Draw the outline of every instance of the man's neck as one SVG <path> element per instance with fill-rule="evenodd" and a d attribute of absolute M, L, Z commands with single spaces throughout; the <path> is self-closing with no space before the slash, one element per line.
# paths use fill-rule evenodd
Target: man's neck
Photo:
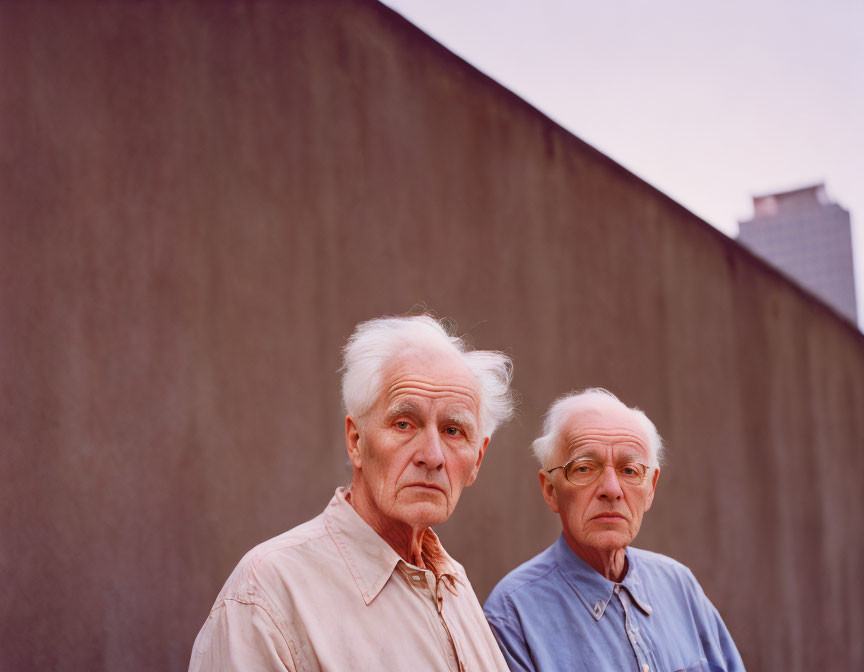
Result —
<path fill-rule="evenodd" d="M 584 546 L 576 543 L 565 531 L 564 535 L 569 547 L 578 557 L 608 580 L 619 584 L 626 576 L 628 569 L 626 548 L 604 549 L 598 549 Z"/>
<path fill-rule="evenodd" d="M 404 561 L 417 567 L 425 569 L 423 554 L 423 540 L 430 528 L 416 528 L 404 523 L 381 516 L 376 507 L 372 506 L 367 495 L 363 489 L 352 486 L 346 493 L 346 499 L 360 516 Z"/>

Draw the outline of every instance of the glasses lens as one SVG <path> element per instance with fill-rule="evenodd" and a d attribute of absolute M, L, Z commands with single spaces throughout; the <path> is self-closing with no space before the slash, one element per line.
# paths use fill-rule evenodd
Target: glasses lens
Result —
<path fill-rule="evenodd" d="M 590 460 L 577 460 L 568 464 L 564 471 L 566 479 L 574 485 L 587 485 L 593 483 L 603 472 L 606 465 L 598 461 Z M 625 463 L 615 467 L 616 474 L 620 482 L 629 485 L 639 485 L 644 479 L 648 469 L 644 465 L 636 463 Z"/>
<path fill-rule="evenodd" d="M 565 470 L 565 475 L 568 481 L 576 485 L 586 485 L 592 483 L 599 476 L 603 469 L 603 465 L 597 461 L 585 460 L 578 460 L 570 463 Z"/>
<path fill-rule="evenodd" d="M 646 468 L 644 465 L 632 463 L 634 464 L 625 464 L 620 466 L 616 470 L 621 481 L 633 485 L 638 484 L 642 482 L 646 473 Z"/>

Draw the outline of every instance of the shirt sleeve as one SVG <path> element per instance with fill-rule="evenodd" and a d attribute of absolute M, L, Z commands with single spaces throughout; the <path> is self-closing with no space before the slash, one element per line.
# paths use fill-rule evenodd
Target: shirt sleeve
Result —
<path fill-rule="evenodd" d="M 693 574 L 687 568 L 687 574 L 695 589 L 698 599 L 701 604 L 702 617 L 707 625 L 699 628 L 702 647 L 706 654 L 711 669 L 726 672 L 746 672 L 742 659 L 733 640 L 718 611 L 710 600 Z"/>
<path fill-rule="evenodd" d="M 484 612 L 500 649 L 511 672 L 534 672 L 534 666 L 525 639 L 521 624 L 515 610 L 508 600 L 490 598 L 484 606 Z"/>
<path fill-rule="evenodd" d="M 276 625 L 272 617 L 263 606 L 252 602 L 244 602 L 233 599 L 227 599 L 213 609 L 197 637 L 194 644 L 188 672 L 223 672 L 247 670 L 266 671 L 296 671 L 288 640 Z"/>
<path fill-rule="evenodd" d="M 705 599 L 713 616 L 717 646 L 709 648 L 709 662 L 713 669 L 723 670 L 727 672 L 745 672 L 745 668 L 740 654 L 717 609 L 705 597 Z"/>

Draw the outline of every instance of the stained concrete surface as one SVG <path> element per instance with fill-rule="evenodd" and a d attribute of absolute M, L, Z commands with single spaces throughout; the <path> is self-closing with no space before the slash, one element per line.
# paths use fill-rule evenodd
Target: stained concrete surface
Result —
<path fill-rule="evenodd" d="M 0 669 L 183 669 L 195 635 L 230 569 L 252 545 L 314 516 L 348 477 L 338 394 L 339 349 L 357 321 L 423 304 L 455 319 L 478 347 L 504 349 L 515 358 L 520 416 L 494 437 L 478 480 L 440 531 L 448 550 L 465 565 L 482 600 L 502 574 L 554 541 L 558 524 L 542 502 L 529 449 L 547 404 L 561 392 L 591 385 L 606 386 L 653 417 L 670 447 L 656 497 L 637 544 L 675 557 L 691 567 L 723 615 L 751 670 L 860 669 L 864 664 L 864 600 L 857 576 L 863 561 L 864 338 L 854 328 L 729 240 L 457 58 L 385 7 L 370 1 L 12 2 L 0 5 L 0 428 L 2 432 Z"/>

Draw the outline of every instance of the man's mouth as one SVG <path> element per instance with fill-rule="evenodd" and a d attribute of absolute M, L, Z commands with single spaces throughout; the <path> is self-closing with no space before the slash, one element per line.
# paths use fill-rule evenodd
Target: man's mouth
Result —
<path fill-rule="evenodd" d="M 622 514 L 615 512 L 604 512 L 595 516 L 591 519 L 598 522 L 605 523 L 626 522 L 626 518 Z"/>
<path fill-rule="evenodd" d="M 432 490 L 444 493 L 443 487 L 432 483 L 412 483 L 404 487 L 407 488 L 414 488 L 424 490 Z"/>

